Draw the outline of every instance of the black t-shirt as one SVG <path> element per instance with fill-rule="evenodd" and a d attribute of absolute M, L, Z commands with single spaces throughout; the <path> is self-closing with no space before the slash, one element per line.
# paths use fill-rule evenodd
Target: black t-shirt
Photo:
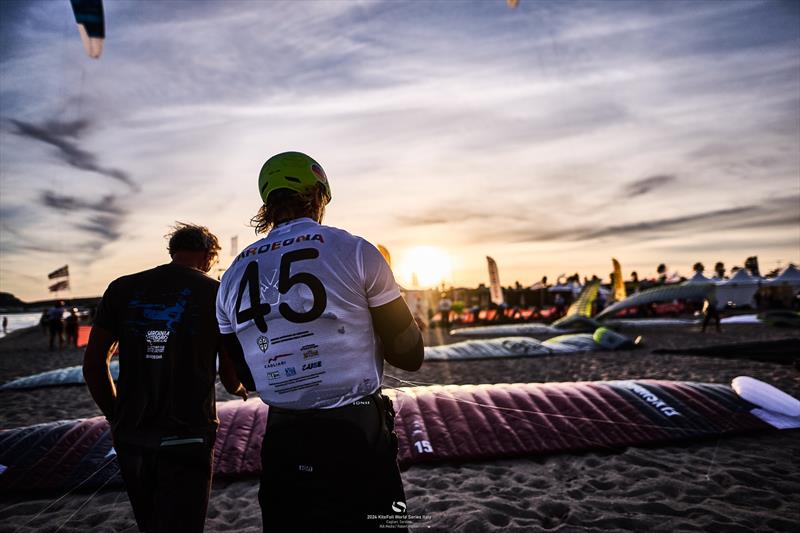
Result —
<path fill-rule="evenodd" d="M 195 269 L 174 264 L 167 264 L 139 273 L 119 278 L 109 285 L 97 310 L 95 325 L 113 333 L 119 342 L 119 360 L 120 370 L 117 386 L 117 397 L 111 422 L 115 439 L 122 442 L 144 445 L 158 445 L 162 438 L 214 433 L 218 425 L 215 406 L 216 357 L 220 339 L 215 313 L 215 301 L 219 283 Z"/>

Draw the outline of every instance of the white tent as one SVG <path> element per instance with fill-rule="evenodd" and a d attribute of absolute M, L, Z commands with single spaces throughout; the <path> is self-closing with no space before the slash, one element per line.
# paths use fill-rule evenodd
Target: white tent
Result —
<path fill-rule="evenodd" d="M 757 291 L 761 282 L 760 279 L 752 276 L 744 269 L 740 269 L 733 277 L 728 280 L 717 282 L 716 293 L 716 299 L 720 307 L 730 304 L 737 307 L 741 307 L 745 306 L 756 307 L 753 298 Z"/>
<path fill-rule="evenodd" d="M 789 264 L 779 276 L 769 281 L 770 286 L 790 285 L 796 290 L 800 290 L 800 270 L 792 264 Z"/>
<path fill-rule="evenodd" d="M 553 292 L 572 293 L 575 297 L 580 293 L 583 287 L 578 283 L 574 282 L 563 284 L 559 284 L 552 286 L 548 288 L 548 292 Z"/>
<path fill-rule="evenodd" d="M 711 279 L 706 277 L 700 272 L 696 272 L 694 276 L 687 280 L 684 284 L 688 285 L 701 284 L 708 284 L 713 283 Z"/>

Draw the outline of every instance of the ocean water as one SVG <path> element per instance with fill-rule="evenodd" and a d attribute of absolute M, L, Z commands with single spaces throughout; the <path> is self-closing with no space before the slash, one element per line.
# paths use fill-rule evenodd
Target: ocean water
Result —
<path fill-rule="evenodd" d="M 8 323 L 7 330 L 5 333 L 0 326 L 0 338 L 4 337 L 6 334 L 16 330 L 24 329 L 29 327 L 38 325 L 41 316 L 41 312 L 37 312 L 33 313 L 6 313 L 4 314 L 0 313 L 0 320 L 1 322 L 3 317 L 8 317 Z"/>

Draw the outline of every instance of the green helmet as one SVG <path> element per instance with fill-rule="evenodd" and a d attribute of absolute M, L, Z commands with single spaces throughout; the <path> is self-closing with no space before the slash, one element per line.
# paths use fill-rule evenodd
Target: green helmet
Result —
<path fill-rule="evenodd" d="M 271 192 L 280 189 L 288 189 L 299 192 L 304 192 L 318 184 L 323 185 L 326 199 L 326 203 L 330 202 L 331 192 L 327 177 L 321 166 L 313 159 L 307 155 L 299 152 L 285 152 L 273 156 L 265 162 L 260 172 L 258 182 L 260 195 L 265 205 Z"/>

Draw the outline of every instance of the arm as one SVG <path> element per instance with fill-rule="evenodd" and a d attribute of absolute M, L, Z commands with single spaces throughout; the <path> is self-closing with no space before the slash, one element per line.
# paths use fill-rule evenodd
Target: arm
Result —
<path fill-rule="evenodd" d="M 424 347 L 421 333 L 404 300 L 400 297 L 386 304 L 373 308 L 369 308 L 372 318 L 374 328 L 384 347 L 385 352 L 384 356 L 387 361 L 394 366 L 407 371 L 416 371 L 421 367 L 424 357 Z"/>
<path fill-rule="evenodd" d="M 95 402 L 107 419 L 112 418 L 116 397 L 116 389 L 109 368 L 109 364 L 116 342 L 115 336 L 110 332 L 96 325 L 91 329 L 90 338 L 84 355 L 83 374 L 91 395 Z"/>
<path fill-rule="evenodd" d="M 236 342 L 240 355 L 241 353 L 241 347 L 233 333 L 233 339 L 228 339 L 227 342 L 223 341 L 219 351 L 219 374 L 220 380 L 228 393 L 239 396 L 246 401 L 248 397 L 247 390 L 237 375 L 236 365 L 230 353 L 229 349 L 232 341 Z"/>
<path fill-rule="evenodd" d="M 220 352 L 220 378 L 226 388 L 230 393 L 226 379 L 232 384 L 234 380 L 249 391 L 255 391 L 256 389 L 252 375 L 245 360 L 242 348 L 235 334 L 221 334 L 222 348 Z M 223 368 L 227 375 L 223 378 Z M 236 392 L 231 393 L 241 395 Z"/>

